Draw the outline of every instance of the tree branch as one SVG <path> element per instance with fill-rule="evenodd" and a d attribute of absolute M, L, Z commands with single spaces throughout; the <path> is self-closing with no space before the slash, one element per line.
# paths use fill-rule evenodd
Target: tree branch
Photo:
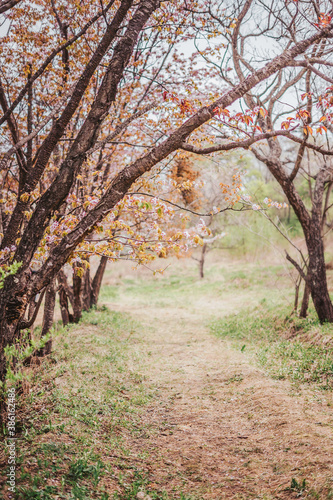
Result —
<path fill-rule="evenodd" d="M 289 136 L 289 132 L 284 130 L 279 131 L 273 131 L 260 134 L 244 140 L 236 141 L 224 144 L 220 144 L 213 146 L 205 148 L 199 148 L 184 142 L 181 145 L 181 149 L 197 154 L 210 154 L 214 152 L 223 151 L 227 151 L 232 150 L 238 148 L 248 149 L 251 145 L 262 140 L 278 136 Z"/>
<path fill-rule="evenodd" d="M 61 45 L 50 54 L 46 59 L 39 69 L 31 76 L 29 80 L 19 93 L 17 97 L 12 104 L 0 119 L 0 126 L 4 123 L 12 113 L 17 106 L 22 100 L 32 85 L 42 74 L 48 66 L 56 56 L 58 54 L 66 49 L 87 32 L 88 29 L 104 14 L 109 10 L 114 3 L 115 0 L 111 0 L 104 10 L 92 18 L 82 29 L 79 33 Z"/>
<path fill-rule="evenodd" d="M 63 112 L 53 125 L 51 130 L 39 149 L 33 161 L 33 167 L 24 187 L 24 191 L 28 193 L 34 190 L 45 169 L 52 152 L 59 140 L 65 132 L 67 126 L 78 107 L 84 93 L 88 87 L 91 78 L 115 37 L 134 0 L 122 0 L 121 4 L 105 33 L 95 52 L 77 82 L 72 95 Z M 23 219 L 28 202 L 24 202 L 19 198 L 12 214 L 6 234 L 2 242 L 2 247 L 9 246 L 14 243 L 17 238 L 17 232 Z"/>
<path fill-rule="evenodd" d="M 305 139 L 300 146 L 298 152 L 295 164 L 293 170 L 290 175 L 289 178 L 290 182 L 294 182 L 293 181 L 297 175 L 298 172 L 301 165 L 302 160 L 304 155 L 306 144 L 306 139 Z"/>
<path fill-rule="evenodd" d="M 186 139 L 192 132 L 211 119 L 215 114 L 216 107 L 225 108 L 241 97 L 260 82 L 266 79 L 287 65 L 289 61 L 305 51 L 310 46 L 318 40 L 331 35 L 332 29 L 322 30 L 309 38 L 301 41 L 285 51 L 230 90 L 210 105 L 202 108 L 188 119 L 163 142 L 155 147 L 151 151 L 128 166 L 116 175 L 100 201 L 78 224 L 74 230 L 70 233 L 53 249 L 38 275 L 29 286 L 34 291 L 45 285 L 67 260 L 73 250 L 93 229 L 95 224 L 102 220 L 123 197 L 129 190 L 131 186 L 138 178 L 171 153 L 180 148 Z M 30 256 L 31 249 L 27 246 L 28 242 L 25 237 L 20 244 L 20 254 Z M 68 176 L 68 169 L 72 168 L 73 164 L 68 164 L 63 172 Z M 59 183 L 53 183 L 52 192 L 59 188 Z M 29 224 L 34 220 L 34 225 L 36 222 L 35 213 Z M 45 226 L 46 222 L 41 221 L 41 227 Z M 40 234 L 40 228 L 37 232 L 39 242 Z M 31 236 L 36 233 L 32 230 Z M 59 176 L 63 175 L 60 170 Z M 29 243 L 31 246 L 31 237 Z"/>
<path fill-rule="evenodd" d="M 304 280 L 306 283 L 307 281 L 307 277 L 304 272 L 300 266 L 286 251 L 286 259 L 290 262 L 291 262 L 294 267 L 296 268 L 300 275 Z"/>
<path fill-rule="evenodd" d="M 0 14 L 5 12 L 8 10 L 9 10 L 19 3 L 22 0 L 3 0 L 0 4 Z"/>

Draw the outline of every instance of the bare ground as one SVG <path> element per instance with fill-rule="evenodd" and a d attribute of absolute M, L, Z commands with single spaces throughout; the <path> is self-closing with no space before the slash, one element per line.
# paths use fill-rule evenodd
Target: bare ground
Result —
<path fill-rule="evenodd" d="M 177 490 L 201 499 L 244 499 L 333 498 L 332 413 L 331 396 L 308 390 L 295 393 L 289 382 L 273 380 L 255 366 L 246 355 L 231 348 L 226 342 L 211 335 L 205 325 L 204 311 L 213 310 L 217 303 L 174 304 L 161 308 L 142 302 L 137 298 L 129 303 L 128 298 L 112 304 L 112 308 L 129 313 L 142 323 L 142 331 L 133 338 L 139 350 L 146 349 L 150 357 L 144 371 L 148 382 L 157 388 L 159 396 L 147 409 L 143 416 L 146 431 L 136 438 L 129 434 L 126 439 L 134 459 L 144 450 L 149 452 L 148 459 L 142 462 L 142 468 L 147 471 L 152 479 L 152 485 L 170 492 Z M 239 297 L 224 305 L 224 311 L 229 312 L 240 306 Z M 306 492 L 300 487 L 289 490 L 293 477 L 299 486 L 306 479 Z"/>

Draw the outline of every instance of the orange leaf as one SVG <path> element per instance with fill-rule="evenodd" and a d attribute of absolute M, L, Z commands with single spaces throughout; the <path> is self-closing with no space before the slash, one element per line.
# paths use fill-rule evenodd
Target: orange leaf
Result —
<path fill-rule="evenodd" d="M 223 109 L 219 111 L 222 113 L 220 114 L 230 117 L 230 111 L 227 109 Z"/>

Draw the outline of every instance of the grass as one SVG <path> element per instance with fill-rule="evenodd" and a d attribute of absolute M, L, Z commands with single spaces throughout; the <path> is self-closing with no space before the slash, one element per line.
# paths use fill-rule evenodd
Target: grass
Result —
<path fill-rule="evenodd" d="M 44 360 L 42 366 L 30 371 L 30 392 L 21 396 L 18 407 L 16 431 L 17 435 L 17 500 L 39 499 L 46 500 L 55 498 L 71 500 L 108 499 L 134 499 L 139 491 L 149 494 L 151 498 L 169 499 L 168 495 L 149 486 L 149 476 L 141 468 L 139 463 L 131 461 L 131 451 L 126 444 L 127 435 L 138 436 L 150 430 L 141 419 L 142 410 L 157 396 L 155 388 L 147 384 L 140 370 L 149 354 L 135 348 L 139 340 L 135 332 L 141 326 L 126 315 L 110 311 L 105 307 L 83 314 L 80 324 L 66 328 L 59 328 L 54 335 L 54 350 L 51 356 Z M 1 483 L 0 490 L 5 495 L 5 482 Z"/>
<path fill-rule="evenodd" d="M 17 499 L 116 500 L 202 500 L 202 497 L 185 494 L 182 487 L 167 493 L 152 482 L 151 463 L 154 451 L 145 445 L 156 430 L 143 417 L 150 405 L 160 405 L 158 388 L 148 381 L 146 368 L 151 355 L 150 346 L 143 343 L 144 334 L 143 327 L 128 315 L 112 311 L 104 306 L 83 315 L 80 324 L 65 328 L 57 326 L 54 335 L 54 348 L 52 354 L 42 361 L 42 365 L 30 369 L 28 383 L 31 389 L 20 396 L 17 414 Z M 221 263 L 207 268 L 205 280 L 198 279 L 196 264 L 184 266 L 181 261 L 174 270 L 156 278 L 140 275 L 112 281 L 102 289 L 101 300 L 110 303 L 126 300 L 143 308 L 146 303 L 159 308 L 183 307 L 196 314 L 200 323 L 208 323 L 212 333 L 230 340 L 235 348 L 250 356 L 274 378 L 291 380 L 294 384 L 305 384 L 327 390 L 333 389 L 333 355 L 332 326 L 320 325 L 312 310 L 308 319 L 302 320 L 291 314 L 293 293 L 284 267 L 239 263 L 232 266 Z M 309 498 L 321 498 L 320 493 L 310 496 L 308 484 L 303 482 L 303 478 L 291 478 L 290 492 L 294 495 L 306 490 Z M 243 374 L 235 373 L 224 384 L 231 390 L 243 381 Z M 132 449 L 129 444 L 139 440 L 139 449 Z M 0 495 L 5 493 L 5 485 L 3 481 L 0 485 Z M 229 310 L 235 311 L 217 319 Z M 245 303 L 251 307 L 244 310 Z"/>
<path fill-rule="evenodd" d="M 173 306 L 176 299 L 179 305 L 182 301 L 187 305 L 190 300 L 198 300 L 202 297 L 220 299 L 222 306 L 224 297 L 238 295 L 240 299 L 255 304 L 261 299 L 266 297 L 273 301 L 281 298 L 281 294 L 285 294 L 290 298 L 290 281 L 285 268 L 279 265 L 264 268 L 258 264 L 248 263 L 245 268 L 244 263 L 236 263 L 232 266 L 221 263 L 213 266 L 206 265 L 204 280 L 199 278 L 197 265 L 191 262 L 184 263 L 180 261 L 173 267 L 172 271 L 168 270 L 161 276 L 155 277 L 137 275 L 136 279 L 122 279 L 119 283 L 120 291 L 115 292 L 115 285 L 106 285 L 102 291 L 102 300 L 112 301 L 124 296 L 134 300 L 139 297 L 142 301 L 162 307 Z"/>
<path fill-rule="evenodd" d="M 198 279 L 196 264 L 182 266 L 180 261 L 174 273 L 169 272 L 155 280 L 137 277 L 125 279 L 121 286 L 123 295 L 134 300 L 139 296 L 141 301 L 161 307 L 171 307 L 175 301 L 187 308 L 190 303 L 195 308 L 200 307 L 200 298 L 204 297 L 220 303 L 223 316 L 226 309 L 225 305 L 231 297 L 237 299 L 231 308 L 236 312 L 216 320 L 216 310 L 212 310 L 215 318 L 209 321 L 209 327 L 213 333 L 233 340 L 236 347 L 246 353 L 254 354 L 256 362 L 275 379 L 288 379 L 297 384 L 302 383 L 313 384 L 319 388 L 329 390 L 333 384 L 333 356 L 332 325 L 320 325 L 313 308 L 309 310 L 309 318 L 301 319 L 291 314 L 294 294 L 286 266 L 278 265 L 265 265 L 254 263 L 234 262 L 231 266 L 219 262 L 207 267 L 204 280 Z M 105 297 L 115 298 L 114 286 L 104 288 Z M 203 308 L 202 314 L 212 315 L 210 310 L 206 312 Z M 332 282 L 332 277 L 329 273 L 328 278 Z M 244 308 L 244 303 L 251 306 Z"/>
<path fill-rule="evenodd" d="M 333 386 L 333 345 L 332 328 L 330 324 L 320 325 L 314 311 L 310 309 L 309 318 L 302 319 L 290 314 L 290 309 L 282 306 L 269 307 L 264 299 L 259 306 L 241 312 L 236 315 L 232 314 L 224 318 L 212 321 L 210 325 L 211 331 L 216 335 L 231 339 L 235 342 L 236 347 L 240 348 L 242 352 L 249 351 L 255 352 L 257 361 L 274 379 L 288 379 L 295 383 L 313 383 L 321 389 L 331 390 Z"/>
<path fill-rule="evenodd" d="M 130 483 L 126 482 L 126 478 L 119 480 L 123 487 L 122 493 L 116 493 L 114 497 L 115 500 L 130 500 L 134 499 L 149 500 L 170 500 L 170 497 L 167 492 L 163 492 L 154 491 L 151 487 L 149 477 L 148 475 L 138 471 L 135 471 Z M 180 492 L 176 499 L 183 500 L 195 500 L 194 496 L 187 495 Z"/>

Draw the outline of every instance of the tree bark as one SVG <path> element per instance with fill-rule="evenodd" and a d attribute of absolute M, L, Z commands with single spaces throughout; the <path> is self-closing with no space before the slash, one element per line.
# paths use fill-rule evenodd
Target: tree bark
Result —
<path fill-rule="evenodd" d="M 83 310 L 85 311 L 89 311 L 91 307 L 91 299 L 92 287 L 91 278 L 90 267 L 88 266 L 84 271 L 82 295 L 82 302 Z M 89 264 L 89 259 L 88 262 Z"/>
<path fill-rule="evenodd" d="M 0 13 L 3 13 L 12 8 L 20 2 L 22 1 L 20 0 L 3 0 L 0 4 Z"/>
<path fill-rule="evenodd" d="M 62 269 L 58 272 L 57 279 L 58 277 L 58 281 L 61 286 L 65 291 L 71 305 L 73 309 L 73 305 L 74 301 L 73 291 L 72 287 L 68 284 L 67 277 L 64 271 Z"/>
<path fill-rule="evenodd" d="M 46 289 L 43 320 L 42 326 L 41 339 L 49 332 L 53 325 L 55 305 L 56 293 L 55 279 L 53 279 Z M 47 355 L 51 352 L 52 346 L 52 337 L 46 343 L 44 347 L 38 350 L 36 354 L 39 356 L 43 356 Z"/>
<path fill-rule="evenodd" d="M 96 273 L 92 282 L 91 290 L 90 303 L 90 307 L 96 306 L 97 304 L 101 286 L 106 267 L 108 261 L 107 257 L 103 256 L 102 257 L 98 267 Z"/>
<path fill-rule="evenodd" d="M 60 284 L 59 293 L 59 300 L 61 313 L 62 321 L 65 327 L 70 321 L 70 314 L 69 309 L 68 298 L 65 290 L 63 286 L 61 285 Z"/>
<path fill-rule="evenodd" d="M 83 270 L 81 265 L 74 268 L 73 280 L 73 320 L 76 324 L 80 319 L 82 314 L 83 304 L 82 290 L 83 286 L 83 282 L 81 274 Z"/>
<path fill-rule="evenodd" d="M 329 294 L 326 274 L 326 270 L 324 254 L 324 247 L 322 237 L 317 236 L 316 231 L 313 235 L 314 237 L 307 243 L 309 255 L 308 278 L 312 300 L 320 322 L 322 323 L 327 322 L 333 322 L 333 306 Z"/>
<path fill-rule="evenodd" d="M 302 302 L 300 313 L 300 317 L 302 318 L 306 318 L 309 304 L 310 292 L 311 292 L 310 287 L 306 281 L 305 283 Z"/>
<path fill-rule="evenodd" d="M 108 50 L 128 12 L 132 6 L 133 0 L 122 0 L 122 1 L 113 19 L 107 28 L 98 46 L 77 82 L 71 97 L 61 115 L 54 123 L 50 132 L 44 140 L 35 157 L 34 166 L 25 182 L 24 188 L 24 192 L 29 193 L 34 190 L 42 175 L 46 167 L 53 150 L 62 136 L 66 128 L 77 109 L 94 73 Z M 28 204 L 19 199 L 11 216 L 9 228 L 5 234 L 1 245 L 1 249 L 14 243 L 17 237 L 17 233 L 24 217 L 24 212 Z"/>

